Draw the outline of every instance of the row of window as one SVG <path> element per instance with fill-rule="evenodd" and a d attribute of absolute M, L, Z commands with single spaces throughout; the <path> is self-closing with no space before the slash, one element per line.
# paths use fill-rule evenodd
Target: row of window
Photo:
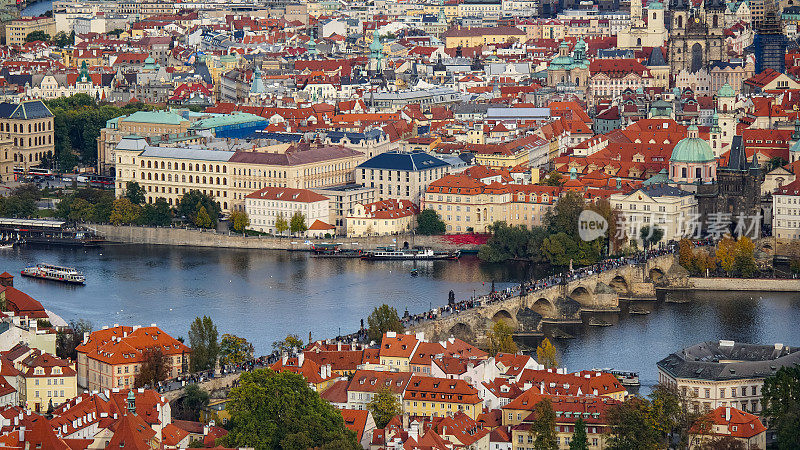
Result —
<path fill-rule="evenodd" d="M 13 123 L 13 125 L 7 122 L 3 123 L 0 123 L 0 131 L 8 132 L 12 132 L 12 128 L 14 133 L 21 133 L 25 132 L 25 128 L 24 124 L 20 123 Z M 27 130 L 28 133 L 44 131 L 51 131 L 52 129 L 52 121 L 47 121 L 47 130 L 45 130 L 45 122 L 28 123 Z"/>
<path fill-rule="evenodd" d="M 227 173 L 227 167 L 223 165 L 201 164 L 197 163 L 193 166 L 192 162 L 188 164 L 188 170 L 186 163 L 181 163 L 179 170 L 177 161 L 174 165 L 174 170 L 205 172 Z M 160 161 L 160 169 L 165 170 L 173 170 L 173 166 L 172 162 L 168 162 Z M 146 168 L 152 168 L 159 169 L 159 161 L 152 161 L 148 160 L 146 163 Z M 141 159 L 140 164 L 141 168 L 145 168 L 145 161 Z M 151 167 L 151 162 L 153 163 Z"/>

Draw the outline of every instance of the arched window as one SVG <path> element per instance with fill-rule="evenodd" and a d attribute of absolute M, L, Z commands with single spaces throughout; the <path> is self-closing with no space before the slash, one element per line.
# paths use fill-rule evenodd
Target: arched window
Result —
<path fill-rule="evenodd" d="M 683 28 L 683 20 L 682 16 L 678 16 L 677 21 L 677 27 L 679 28 Z"/>
<path fill-rule="evenodd" d="M 186 170 L 185 163 L 182 163 L 181 166 L 181 170 Z"/>
<path fill-rule="evenodd" d="M 695 176 L 698 180 L 698 181 L 702 179 L 702 168 L 698 167 L 697 169 L 696 167 L 696 176 Z"/>
<path fill-rule="evenodd" d="M 681 171 L 682 175 L 681 177 L 685 179 L 686 177 L 687 179 L 687 168 L 685 167 L 683 167 Z"/>
<path fill-rule="evenodd" d="M 713 27 L 718 27 L 718 17 L 715 13 L 715 15 L 713 15 L 712 24 Z"/>

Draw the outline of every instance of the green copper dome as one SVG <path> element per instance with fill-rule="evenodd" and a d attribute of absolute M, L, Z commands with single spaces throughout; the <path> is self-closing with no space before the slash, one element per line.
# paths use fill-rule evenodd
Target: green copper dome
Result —
<path fill-rule="evenodd" d="M 648 9 L 653 10 L 659 10 L 664 9 L 664 5 L 656 0 L 648 5 Z"/>
<path fill-rule="evenodd" d="M 791 152 L 800 152 L 800 141 L 797 141 L 791 146 L 790 151 Z"/>
<path fill-rule="evenodd" d="M 718 97 L 735 97 L 735 92 L 731 86 L 726 82 L 720 89 L 717 94 Z"/>
<path fill-rule="evenodd" d="M 704 163 L 714 161 L 714 155 L 710 146 L 706 141 L 698 137 L 687 137 L 678 142 L 674 148 L 670 160 L 671 162 Z M 693 125 L 689 127 L 689 132 L 697 132 L 697 127 Z"/>

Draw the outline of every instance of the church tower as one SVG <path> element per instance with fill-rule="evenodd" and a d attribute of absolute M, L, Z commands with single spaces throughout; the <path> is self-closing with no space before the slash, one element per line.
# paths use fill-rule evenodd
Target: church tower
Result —
<path fill-rule="evenodd" d="M 373 40 L 369 47 L 370 52 L 369 61 L 369 68 L 370 72 L 374 73 L 378 73 L 382 71 L 383 67 L 383 46 L 381 42 L 380 35 L 378 29 L 376 28 L 373 34 Z"/>
<path fill-rule="evenodd" d="M 716 105 L 719 123 L 719 127 L 721 131 L 721 144 L 730 146 L 736 133 L 736 125 L 737 121 L 734 109 L 735 109 L 736 94 L 732 87 L 727 83 L 720 88 L 717 94 L 717 105 Z"/>

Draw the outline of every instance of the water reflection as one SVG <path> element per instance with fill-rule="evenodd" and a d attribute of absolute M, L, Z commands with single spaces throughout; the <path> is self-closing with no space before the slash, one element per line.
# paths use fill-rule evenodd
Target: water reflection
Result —
<path fill-rule="evenodd" d="M 547 275 L 546 267 L 519 263 L 500 265 L 482 263 L 471 255 L 458 261 L 378 262 L 353 259 L 315 259 L 304 253 L 271 251 L 119 245 L 100 249 L 13 249 L 0 253 L 0 271 L 16 273 L 25 266 L 41 263 L 52 263 L 80 268 L 88 276 L 85 288 L 15 277 L 15 285 L 66 319 L 87 318 L 98 327 L 115 323 L 142 324 L 156 323 L 174 336 L 186 336 L 190 322 L 196 315 L 211 315 L 221 333 L 232 332 L 250 338 L 259 353 L 270 352 L 272 342 L 294 332 L 305 338 L 311 331 L 314 338 L 325 338 L 355 330 L 375 306 L 388 302 L 401 313 L 407 309 L 413 314 L 446 303 L 451 289 L 459 300 L 489 292 L 492 279 L 499 290 L 528 277 Z M 613 325 L 604 327 L 590 326 L 586 316 L 581 324 L 562 327 L 577 338 L 554 340 L 568 369 L 603 367 L 640 371 L 643 384 L 656 383 L 655 363 L 668 354 L 702 340 L 730 339 L 760 343 L 782 342 L 788 345 L 800 345 L 800 299 L 796 294 L 708 293 L 669 293 L 656 302 L 622 304 L 619 314 L 603 314 L 596 317 Z M 652 311 L 645 315 L 630 314 L 630 308 Z M 417 267 L 420 276 L 414 278 L 409 271 Z"/>

